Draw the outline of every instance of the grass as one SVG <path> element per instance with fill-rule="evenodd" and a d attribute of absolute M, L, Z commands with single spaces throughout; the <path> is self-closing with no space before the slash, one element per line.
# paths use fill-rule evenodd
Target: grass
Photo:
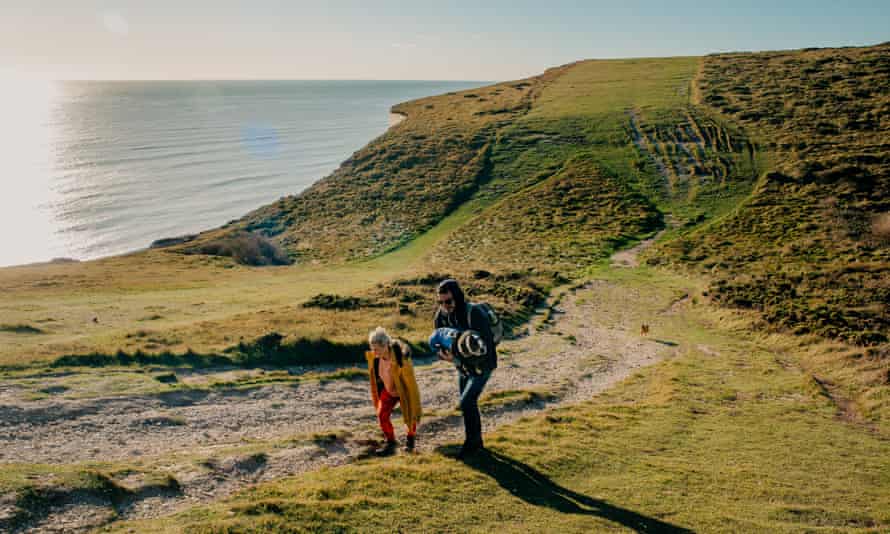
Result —
<path fill-rule="evenodd" d="M 472 226 L 485 229 L 484 236 L 474 232 L 458 232 L 440 244 L 441 254 L 446 248 L 451 258 L 465 264 L 517 268 L 547 265 L 556 270 L 572 271 L 586 264 L 600 260 L 634 236 L 650 232 L 660 225 L 660 216 L 646 198 L 601 172 L 592 156 L 578 156 L 565 164 L 560 172 L 536 185 L 508 196 L 473 220 Z"/>
<path fill-rule="evenodd" d="M 30 370 L 25 373 L 7 373 L 2 376 L 4 383 L 15 387 L 18 396 L 31 401 L 51 399 L 79 400 L 125 396 L 163 396 L 177 391 L 196 392 L 216 390 L 239 391 L 257 389 L 272 386 L 293 386 L 308 382 L 327 382 L 343 380 L 367 380 L 367 369 L 363 367 L 345 367 L 328 370 L 323 369 L 293 372 L 272 367 L 239 369 L 234 367 L 212 367 L 195 374 L 194 368 L 177 368 L 176 372 L 153 374 L 148 370 L 157 368 L 107 366 L 98 368 L 65 368 L 56 377 L 46 373 L 49 369 Z"/>
<path fill-rule="evenodd" d="M 557 396 L 553 393 L 549 391 L 541 389 L 520 389 L 518 390 L 504 390 L 488 392 L 484 392 L 479 401 L 479 405 L 483 410 L 488 407 L 495 407 L 507 405 L 515 405 L 532 404 L 556 400 Z"/>
<path fill-rule="evenodd" d="M 605 531 L 751 531 L 796 532 L 820 529 L 835 532 L 882 531 L 890 526 L 890 433 L 878 433 L 839 417 L 838 407 L 815 388 L 808 374 L 801 372 L 793 355 L 776 351 L 776 340 L 768 335 L 753 339 L 736 319 L 725 318 L 709 304 L 691 304 L 678 313 L 660 314 L 677 290 L 698 283 L 646 269 L 635 271 L 598 268 L 590 274 L 635 291 L 648 288 L 662 296 L 654 300 L 642 292 L 627 304 L 655 318 L 652 335 L 676 342 L 678 355 L 652 367 L 643 369 L 595 400 L 530 416 L 485 436 L 491 453 L 463 463 L 448 457 L 454 450 L 448 446 L 435 453 L 367 461 L 258 485 L 222 502 L 192 509 L 165 519 L 112 525 L 110 531 L 163 532 L 240 532 L 295 528 L 327 532 L 413 529 L 419 531 L 521 531 L 574 532 Z M 595 288 L 578 294 L 595 298 Z M 507 392 L 505 398 L 523 393 Z"/>
<path fill-rule="evenodd" d="M 843 340 L 866 346 L 888 344 L 890 328 L 890 243 L 881 234 L 879 222 L 886 212 L 890 186 L 890 155 L 886 147 L 886 130 L 874 118 L 890 110 L 890 99 L 882 88 L 890 84 L 890 48 L 886 44 L 873 47 L 707 56 L 699 81 L 702 109 L 744 128 L 756 138 L 769 163 L 752 193 L 726 217 L 664 244 L 650 254 L 651 263 L 678 263 L 715 274 L 711 294 L 726 306 L 757 310 L 762 317 L 761 327 Z"/>
<path fill-rule="evenodd" d="M 696 59 L 672 59 L 581 63 L 556 69 L 532 79 L 415 101 L 398 106 L 409 118 L 361 150 L 338 171 L 298 197 L 287 197 L 224 228 L 179 245 L 94 262 L 0 269 L 0 290 L 12 298 L 0 304 L 0 313 L 17 323 L 51 325 L 42 336 L 13 336 L 0 331 L 0 366 L 40 365 L 64 355 L 115 354 L 220 354 L 226 348 L 277 332 L 289 339 L 322 339 L 335 344 L 361 344 L 368 329 L 379 324 L 412 341 L 425 339 L 432 310 L 431 283 L 417 288 L 426 298 L 405 304 L 384 295 L 394 280 L 438 272 L 467 279 L 480 267 L 503 279 L 522 271 L 520 279 L 477 288 L 473 297 L 491 301 L 514 324 L 528 315 L 529 295 L 546 291 L 559 277 L 602 258 L 614 248 L 649 234 L 658 220 L 657 202 L 641 185 L 654 170 L 633 167 L 637 151 L 627 133 L 627 112 L 610 107 L 591 107 L 617 90 L 643 109 L 657 110 L 687 99 L 679 91 L 695 73 Z M 221 236 L 247 229 L 275 241 L 297 264 L 259 268 L 242 265 L 228 257 L 172 254 L 174 250 L 196 250 Z M 478 253 L 466 228 L 498 224 L 491 246 Z M 535 202 L 543 205 L 535 224 L 515 213 L 514 204 L 533 210 Z M 573 204 L 564 209 L 558 206 L 563 191 L 568 191 Z M 552 265 L 548 273 L 531 273 L 543 264 Z M 603 77 L 614 80 L 607 85 L 594 82 Z M 598 187 L 608 190 L 597 202 Z M 545 238 L 553 245 L 539 249 Z M 546 221 L 547 229 L 534 227 Z"/>
<path fill-rule="evenodd" d="M 112 508 L 107 512 L 109 520 L 115 517 L 118 509 L 141 494 L 176 493 L 180 491 L 179 482 L 169 474 L 161 471 L 143 470 L 122 464 L 94 464 L 74 466 L 53 466 L 10 463 L 5 465 L 0 477 L 0 492 L 15 492 L 16 513 L 0 521 L 0 528 L 11 531 L 24 527 L 45 517 L 50 509 L 84 498 L 109 503 Z M 135 485 L 125 485 L 123 480 L 138 474 L 140 482 Z"/>
<path fill-rule="evenodd" d="M 69 354 L 81 360 L 92 354 L 104 355 L 102 359 L 114 358 L 118 352 L 150 364 L 156 360 L 204 355 L 209 360 L 221 355 L 225 349 L 244 343 L 248 345 L 275 331 L 286 337 L 285 344 L 307 339 L 338 346 L 357 346 L 364 343 L 368 331 L 379 324 L 397 335 L 419 342 L 428 336 L 428 317 L 434 312 L 434 286 L 446 273 L 431 273 L 424 260 L 406 248 L 395 253 L 404 261 L 384 257 L 362 264 L 252 268 L 239 266 L 229 269 L 221 266 L 232 260 L 206 258 L 206 265 L 196 257 L 170 254 L 155 250 L 134 255 L 69 265 L 70 271 L 54 266 L 0 269 L 0 284 L 12 298 L 0 303 L 0 310 L 16 324 L 51 324 L 44 334 L 32 336 L 0 332 L 0 367 L 42 366 Z M 470 286 L 479 297 L 490 301 L 508 314 L 519 312 L 525 304 L 513 297 L 531 292 L 539 295 L 552 282 L 549 274 L 509 273 Z M 334 295 L 363 306 L 324 305 L 322 294 Z M 447 274 L 469 278 L 470 272 L 450 269 Z M 59 280 L 64 286 L 41 286 L 46 279 Z M 423 284 L 406 285 L 399 280 L 424 279 Z M 148 323 L 141 321 L 148 314 L 162 316 Z M 401 302 L 410 294 L 421 296 L 409 302 Z M 500 292 L 503 296 L 483 294 L 488 290 Z M 85 294 L 79 284 L 89 287 Z"/>
<path fill-rule="evenodd" d="M 890 371 L 887 353 L 887 153 L 882 119 L 887 113 L 888 46 L 685 58 L 589 61 L 556 68 L 538 77 L 409 102 L 395 108 L 409 118 L 353 155 L 341 168 L 297 197 L 287 197 L 187 243 L 94 262 L 1 269 L 0 365 L 7 379 L 18 379 L 36 397 L 153 392 L 189 387 L 182 379 L 164 384 L 153 377 L 184 367 L 276 367 L 280 369 L 209 380 L 201 387 L 250 388 L 297 381 L 365 378 L 360 368 L 291 377 L 279 367 L 316 362 L 359 362 L 367 331 L 379 324 L 419 345 L 430 329 L 435 283 L 448 275 L 462 279 L 471 298 L 493 302 L 508 325 L 519 328 L 553 287 L 603 278 L 629 292 L 623 316 L 647 321 L 653 341 L 677 351 L 676 357 L 639 372 L 597 400 L 526 419 L 486 436 L 492 455 L 464 464 L 439 453 L 360 463 L 255 486 L 228 500 L 151 522 L 122 525 L 142 531 L 238 532 L 298 528 L 309 530 L 646 531 L 880 531 L 890 529 L 888 429 Z M 5 466 L 0 486 L 20 492 L 26 508 L 39 509 L 40 495 L 28 477 L 49 476 L 50 486 L 107 489 L 117 466 Z M 217 251 L 250 234 L 285 251 L 293 265 L 252 267 L 237 258 L 172 252 Z M 650 268 L 612 270 L 603 262 L 610 252 L 662 230 L 666 240 L 646 254 Z M 484 405 L 545 401 L 549 392 L 517 390 L 486 396 Z M 244 244 L 262 264 L 283 255 Z M 594 303 L 599 289 L 576 285 L 581 298 Z M 322 433 L 302 440 L 324 444 L 341 439 Z M 271 444 L 248 444 L 250 454 L 264 454 Z"/>
<path fill-rule="evenodd" d="M 139 255 L 71 265 L 72 271 L 57 271 L 55 267 L 6 269 L 0 272 L 0 284 L 8 287 L 13 298 L 0 304 L 5 318 L 21 319 L 22 324 L 52 319 L 52 329 L 37 337 L 0 332 L 0 366 L 41 365 L 65 355 L 137 353 L 156 356 L 165 352 L 173 354 L 221 354 L 223 350 L 241 342 L 249 343 L 273 331 L 291 338 L 325 339 L 331 343 L 363 343 L 368 330 L 379 324 L 402 336 L 420 340 L 428 335 L 425 317 L 433 312 L 434 280 L 411 290 L 424 295 L 422 301 L 400 304 L 397 296 L 384 297 L 388 283 L 399 275 L 420 278 L 430 273 L 416 270 L 411 263 L 374 264 L 373 268 L 349 265 L 327 269 L 319 267 L 226 268 L 196 264 L 196 259 L 153 251 Z M 304 308 L 299 305 L 322 293 L 339 294 L 349 298 L 376 298 L 375 307 L 349 310 Z M 46 276 L 63 281 L 68 289 L 33 287 Z M 163 318 L 152 321 L 149 329 L 140 320 L 148 313 L 162 312 Z M 80 292 L 77 279 L 93 287 L 86 296 Z M 132 287 L 123 282 L 123 275 L 132 275 Z M 522 279 L 506 282 L 516 286 L 524 284 Z M 146 263 L 159 269 L 143 271 Z M 406 306 L 413 315 L 405 315 Z M 531 281 L 536 277 L 522 276 Z"/>

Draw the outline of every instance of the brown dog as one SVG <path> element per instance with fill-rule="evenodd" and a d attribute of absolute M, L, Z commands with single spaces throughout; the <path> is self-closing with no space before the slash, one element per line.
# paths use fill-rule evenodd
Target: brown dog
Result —
<path fill-rule="evenodd" d="M 649 325 L 644 323 L 645 324 L 641 324 L 640 335 L 644 336 L 648 335 L 649 331 Z"/>

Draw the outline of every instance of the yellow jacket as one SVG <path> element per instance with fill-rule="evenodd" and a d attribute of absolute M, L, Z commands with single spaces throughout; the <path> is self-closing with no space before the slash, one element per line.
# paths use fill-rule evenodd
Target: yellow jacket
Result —
<path fill-rule="evenodd" d="M 391 357 L 394 361 L 393 370 L 393 378 L 400 400 L 400 407 L 404 423 L 409 427 L 421 420 L 422 412 L 419 390 L 416 382 L 411 355 L 410 347 L 405 343 L 399 340 L 393 340 L 390 346 Z M 378 378 L 376 362 L 377 356 L 372 350 L 365 353 L 369 371 L 371 395 L 373 404 L 376 410 L 379 402 Z"/>

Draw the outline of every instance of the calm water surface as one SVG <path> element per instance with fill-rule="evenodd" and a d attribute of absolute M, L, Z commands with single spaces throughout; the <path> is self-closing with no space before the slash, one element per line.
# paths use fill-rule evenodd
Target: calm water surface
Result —
<path fill-rule="evenodd" d="M 156 239 L 195 232 L 217 226 L 284 195 L 296 193 L 335 169 L 345 158 L 388 128 L 390 106 L 406 100 L 477 86 L 482 82 L 348 81 L 239 81 L 231 82 L 70 82 L 1 84 L 0 101 L 0 266 L 42 261 L 58 257 L 89 259 L 144 248 Z"/>

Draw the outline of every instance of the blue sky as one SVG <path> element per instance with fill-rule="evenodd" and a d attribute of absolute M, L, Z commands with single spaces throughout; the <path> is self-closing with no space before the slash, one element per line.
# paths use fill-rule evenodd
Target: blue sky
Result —
<path fill-rule="evenodd" d="M 848 46 L 874 44 L 890 40 L 890 1 L 724 1 L 614 2 L 523 1 L 349 1 L 309 2 L 294 1 L 168 0 L 141 1 L 129 0 L 3 0 L 0 4 L 0 75 L 65 79 L 426 79 L 505 80 L 536 74 L 549 67 L 580 59 L 693 55 L 740 50 L 769 50 L 821 46 Z"/>

